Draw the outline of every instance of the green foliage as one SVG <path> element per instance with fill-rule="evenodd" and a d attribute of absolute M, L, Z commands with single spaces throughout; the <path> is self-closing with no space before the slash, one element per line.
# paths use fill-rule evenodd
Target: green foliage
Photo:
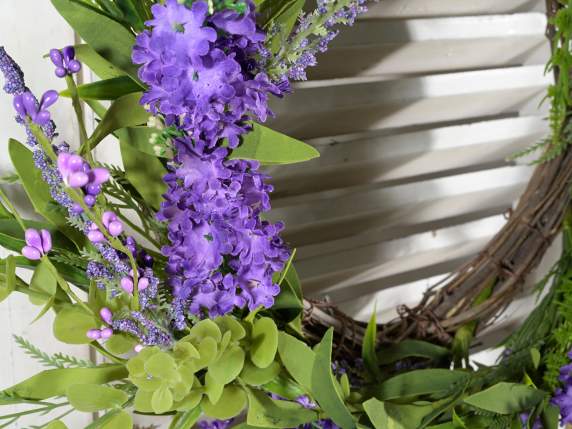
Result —
<path fill-rule="evenodd" d="M 311 146 L 298 140 L 253 122 L 253 130 L 242 137 L 242 141 L 240 146 L 232 151 L 229 157 L 231 159 L 250 159 L 257 160 L 265 165 L 286 164 L 301 162 L 315 158 L 319 156 L 318 151 Z"/>
<path fill-rule="evenodd" d="M 278 347 L 278 330 L 276 324 L 271 318 L 263 317 L 254 322 L 252 329 L 252 341 L 250 351 L 250 358 L 253 364 L 260 368 L 266 368 L 272 364 L 276 355 Z"/>
<path fill-rule="evenodd" d="M 278 350 L 282 362 L 290 374 L 298 384 L 308 391 L 311 391 L 312 379 L 312 373 L 315 357 L 315 353 L 303 342 L 284 332 L 279 332 L 279 341 Z"/>
<path fill-rule="evenodd" d="M 378 360 L 381 365 L 388 365 L 407 358 L 423 358 L 438 361 L 445 359 L 450 355 L 450 351 L 447 348 L 426 342 L 417 340 L 406 339 L 400 343 L 383 348 L 378 355 Z"/>
<path fill-rule="evenodd" d="M 75 46 L 76 54 L 76 58 L 83 64 L 87 66 L 101 79 L 106 80 L 115 78 L 125 76 L 125 72 L 115 67 L 115 66 L 100 55 L 91 47 L 87 44 L 80 44 Z"/>
<path fill-rule="evenodd" d="M 249 406 L 247 414 L 247 424 L 254 427 L 271 428 L 290 428 L 297 427 L 303 424 L 317 420 L 318 416 L 315 410 L 305 409 L 299 405 L 291 402 L 275 400 L 268 397 L 265 393 L 252 389 L 248 389 L 248 398 Z"/>
<path fill-rule="evenodd" d="M 376 379 L 381 379 L 381 373 L 379 368 L 379 364 L 376 353 L 377 337 L 376 307 L 375 306 L 371 317 L 367 326 L 362 345 L 362 356 L 365 366 L 371 375 Z"/>
<path fill-rule="evenodd" d="M 143 88 L 139 84 L 129 77 L 125 75 L 78 86 L 77 90 L 80 98 L 84 100 L 115 100 L 125 95 L 136 92 L 140 92 Z M 71 97 L 71 94 L 69 90 L 62 90 L 59 95 L 66 97 Z"/>
<path fill-rule="evenodd" d="M 99 328 L 101 323 L 94 315 L 89 313 L 82 307 L 76 304 L 67 304 L 58 312 L 54 321 L 53 329 L 54 335 L 58 340 L 68 344 L 89 344 L 92 340 L 87 337 L 87 330 Z"/>
<path fill-rule="evenodd" d="M 84 368 L 95 367 L 94 363 L 59 353 L 52 355 L 50 355 L 44 352 L 27 340 L 20 336 L 14 335 L 13 337 L 19 347 L 23 349 L 26 354 L 45 366 L 56 368 L 73 368 L 71 367 Z"/>
<path fill-rule="evenodd" d="M 98 384 L 82 384 L 70 385 L 66 392 L 66 396 L 75 410 L 86 412 L 94 412 L 112 408 L 117 408 L 126 403 L 129 397 L 126 393 L 112 387 L 103 386 Z"/>

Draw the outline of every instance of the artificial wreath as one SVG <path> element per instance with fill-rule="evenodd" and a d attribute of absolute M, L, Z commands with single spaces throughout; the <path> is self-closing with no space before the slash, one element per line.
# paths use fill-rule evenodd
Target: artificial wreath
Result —
<path fill-rule="evenodd" d="M 273 114 L 267 105 L 271 97 L 287 97 L 293 80 L 302 80 L 343 25 L 350 25 L 367 8 L 363 0 L 318 0 L 314 10 L 302 0 L 51 0 L 53 5 L 86 43 L 53 49 L 46 55 L 67 89 L 45 91 L 39 100 L 25 84 L 23 72 L 11 56 L 0 46 L 0 66 L 18 123 L 28 132 L 25 144 L 10 139 L 8 151 L 16 173 L 3 179 L 21 185 L 42 221 L 25 220 L 0 188 L 0 245 L 13 253 L 0 261 L 0 301 L 18 291 L 40 306 L 37 319 L 54 310 L 53 336 L 65 344 L 89 344 L 101 357 L 101 365 L 62 354 L 48 355 L 20 336 L 14 340 L 49 369 L 0 392 L 0 405 L 26 405 L 26 411 L 0 415 L 0 427 L 9 427 L 25 416 L 37 414 L 40 428 L 65 429 L 62 419 L 73 411 L 99 414 L 87 428 L 133 428 L 133 413 L 170 416 L 172 429 L 280 428 L 403 429 L 430 428 L 554 428 L 572 421 L 572 215 L 568 208 L 572 167 L 569 78 L 571 65 L 572 2 L 549 2 L 550 30 L 553 52 L 548 68 L 555 72 L 555 84 L 549 88 L 551 136 L 528 151 L 541 150 L 537 170 L 509 221 L 484 251 L 438 288 L 431 289 L 416 308 L 401 308 L 399 320 L 383 325 L 356 322 L 327 302 L 305 301 L 295 268 L 295 252 L 280 238 L 284 225 L 266 220 L 272 187 L 261 166 L 305 161 L 318 155 L 311 146 L 261 125 Z M 469 359 L 469 347 L 477 335 L 514 297 L 559 230 L 563 230 L 563 255 L 538 288 L 543 297 L 523 325 L 502 343 L 506 350 L 495 366 L 477 365 Z M 48 109 L 64 98 L 72 101 L 80 131 L 79 141 L 68 142 L 57 131 Z M 121 150 L 122 166 L 98 163 L 94 150 L 106 138 L 115 139 Z M 75 75 L 87 66 L 100 80 L 77 86 Z M 88 135 L 84 119 L 87 108 L 99 119 L 96 128 Z M 15 272 L 17 268 L 34 271 L 28 283 Z"/>

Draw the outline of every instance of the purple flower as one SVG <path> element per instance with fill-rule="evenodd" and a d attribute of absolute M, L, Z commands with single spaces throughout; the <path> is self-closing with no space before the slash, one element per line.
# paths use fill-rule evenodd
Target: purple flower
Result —
<path fill-rule="evenodd" d="M 552 404 L 559 407 L 560 411 L 562 425 L 572 424 L 572 362 L 560 368 L 559 380 L 562 384 L 562 388 L 557 389 L 551 401 Z M 572 350 L 570 350 L 567 355 L 569 359 L 572 359 Z"/>
<path fill-rule="evenodd" d="M 50 232 L 44 229 L 38 231 L 31 228 L 25 231 L 25 239 L 26 245 L 22 249 L 22 255 L 31 260 L 39 260 L 44 255 L 50 252 L 52 248 L 52 240 Z"/>
<path fill-rule="evenodd" d="M 109 233 L 112 237 L 116 237 L 120 235 L 123 231 L 123 225 L 114 212 L 110 211 L 105 211 L 102 216 L 102 223 L 107 229 Z"/>
<path fill-rule="evenodd" d="M 56 76 L 60 78 L 77 73 L 81 70 L 81 63 L 75 59 L 75 50 L 73 46 L 67 46 L 61 50 L 57 49 L 51 49 L 49 55 L 52 62 L 56 67 L 55 72 Z"/>
<path fill-rule="evenodd" d="M 197 423 L 197 427 L 200 429 L 227 429 L 231 426 L 234 421 L 234 419 L 229 419 L 231 420 L 202 420 L 198 422 Z"/>
<path fill-rule="evenodd" d="M 520 417 L 522 428 L 527 428 L 529 423 L 530 415 L 530 413 L 522 413 L 521 412 Z M 543 425 L 540 419 L 540 418 L 537 417 L 531 427 L 531 429 L 543 429 Z"/>
<path fill-rule="evenodd" d="M 45 126 L 49 124 L 51 120 L 49 111 L 46 109 L 57 101 L 59 96 L 56 90 L 50 90 L 44 93 L 39 103 L 37 101 L 35 97 L 29 91 L 15 96 L 13 102 L 14 107 L 21 119 L 25 120 L 28 116 L 36 125 Z"/>

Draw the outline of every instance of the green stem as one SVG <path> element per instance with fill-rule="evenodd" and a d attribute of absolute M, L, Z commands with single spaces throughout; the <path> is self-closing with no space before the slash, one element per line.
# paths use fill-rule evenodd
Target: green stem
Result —
<path fill-rule="evenodd" d="M 84 152 L 90 162 L 93 161 L 86 129 L 85 124 L 84 118 L 83 111 L 76 84 L 72 76 L 67 75 L 65 79 L 71 96 L 72 102 L 73 107 L 76 115 L 79 127 L 80 135 L 80 146 L 79 155 L 83 154 Z"/>
<path fill-rule="evenodd" d="M 140 307 L 139 303 L 138 278 L 137 266 L 132 254 L 123 244 L 119 239 L 111 236 L 101 221 L 101 213 L 96 209 L 92 209 L 87 206 L 82 196 L 74 189 L 69 187 L 65 187 L 65 192 L 83 209 L 83 213 L 97 226 L 99 230 L 105 237 L 113 248 L 125 254 L 128 258 L 133 271 L 133 278 L 134 286 L 132 304 L 133 310 L 137 311 Z M 44 150 L 54 163 L 57 163 L 57 157 L 50 142 L 46 137 L 40 127 L 34 124 L 29 121 L 28 123 L 33 134 Z"/>
<path fill-rule="evenodd" d="M 92 310 L 75 294 L 69 285 L 59 274 L 56 268 L 45 254 L 42 259 L 47 265 L 54 276 L 57 280 L 58 283 L 64 292 L 69 296 L 81 306 L 90 314 L 94 314 Z"/>
<path fill-rule="evenodd" d="M 24 231 L 27 229 L 22 219 L 19 214 L 6 195 L 2 189 L 0 187 L 0 197 L 4 203 L 12 213 L 19 224 Z"/>
<path fill-rule="evenodd" d="M 113 362 L 119 364 L 124 365 L 126 361 L 117 357 L 106 350 L 98 343 L 97 342 L 93 342 L 89 344 L 89 345 L 95 349 L 102 355 L 106 357 Z"/>

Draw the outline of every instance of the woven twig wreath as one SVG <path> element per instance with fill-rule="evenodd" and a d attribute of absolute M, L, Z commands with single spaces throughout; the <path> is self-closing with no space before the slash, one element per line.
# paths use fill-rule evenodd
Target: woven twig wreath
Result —
<path fill-rule="evenodd" d="M 427 291 L 419 304 L 411 309 L 401 305 L 398 309 L 399 318 L 379 326 L 378 342 L 387 343 L 397 343 L 407 338 L 421 339 L 444 344 L 450 343 L 456 330 L 469 322 L 478 321 L 477 333 L 492 323 L 520 291 L 528 274 L 536 268 L 560 229 L 570 198 L 570 185 L 572 178 L 572 148 L 568 147 L 561 155 L 548 162 L 539 164 L 531 178 L 515 209 L 508 213 L 508 221 L 477 256 Z M 306 301 L 304 326 L 307 334 L 319 340 L 327 326 L 333 326 L 338 334 L 338 340 L 344 351 L 352 353 L 360 350 L 366 324 L 352 319 L 330 304 Z M 560 7 L 557 0 L 547 0 L 547 14 L 550 19 Z M 554 29 L 550 23 L 547 29 L 547 37 L 552 40 Z M 487 299 L 482 300 L 482 292 L 490 288 L 491 292 Z"/>

